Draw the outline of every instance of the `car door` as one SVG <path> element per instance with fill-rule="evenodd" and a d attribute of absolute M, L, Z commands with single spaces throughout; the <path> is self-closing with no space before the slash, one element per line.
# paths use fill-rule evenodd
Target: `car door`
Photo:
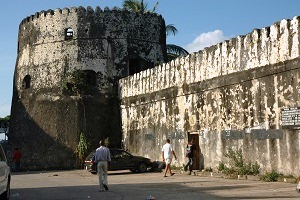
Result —
<path fill-rule="evenodd" d="M 4 152 L 2 146 L 0 146 L 0 194 L 1 194 L 6 190 L 8 178 L 7 176 L 8 172 L 8 169 L 7 160 Z"/>
<path fill-rule="evenodd" d="M 6 187 L 6 169 L 7 165 L 5 161 L 0 161 L 0 194 L 1 194 L 5 191 Z"/>
<path fill-rule="evenodd" d="M 130 169 L 134 168 L 134 163 L 130 162 L 132 161 L 132 156 L 128 152 L 121 150 L 112 150 L 111 152 L 112 156 L 111 157 L 110 170 L 121 170 Z"/>

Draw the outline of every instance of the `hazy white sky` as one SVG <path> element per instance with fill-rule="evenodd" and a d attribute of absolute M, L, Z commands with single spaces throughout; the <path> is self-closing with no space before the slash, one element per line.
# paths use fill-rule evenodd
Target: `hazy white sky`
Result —
<path fill-rule="evenodd" d="M 283 19 L 291 19 L 295 16 L 300 16 L 300 0 L 200 0 L 160 0 L 157 13 L 162 15 L 167 24 L 174 24 L 179 31 L 176 36 L 167 36 L 167 44 L 175 44 L 183 47 L 191 53 L 221 42 L 228 39 L 249 33 L 256 28 L 260 29 L 271 25 Z M 28 16 L 33 15 L 37 12 L 44 10 L 60 8 L 76 6 L 75 7 L 81 6 L 85 7 L 90 6 L 95 9 L 96 6 L 113 8 L 114 6 L 121 7 L 123 1 L 119 0 L 30 0 L 26 1 L 22 0 L 2 0 L 0 8 L 0 20 L 1 24 L 0 35 L 0 89 L 1 93 L 0 100 L 0 117 L 4 117 L 10 115 L 10 111 L 12 95 L 14 67 L 15 67 L 18 38 L 18 28 L 21 21 Z M 148 0 L 149 6 L 151 9 L 157 1 Z"/>

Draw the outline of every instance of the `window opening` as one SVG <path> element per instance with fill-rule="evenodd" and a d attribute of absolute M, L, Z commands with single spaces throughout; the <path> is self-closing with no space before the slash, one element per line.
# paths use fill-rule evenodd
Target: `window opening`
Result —
<path fill-rule="evenodd" d="M 84 72 L 85 76 L 85 80 L 87 85 L 94 86 L 96 85 L 96 72 L 92 70 L 85 70 Z"/>
<path fill-rule="evenodd" d="M 66 40 L 74 38 L 73 37 L 74 32 L 72 28 L 69 28 L 65 30 L 65 38 Z"/>
<path fill-rule="evenodd" d="M 26 75 L 23 80 L 22 87 L 25 89 L 31 88 L 30 87 L 31 78 L 30 75 Z"/>

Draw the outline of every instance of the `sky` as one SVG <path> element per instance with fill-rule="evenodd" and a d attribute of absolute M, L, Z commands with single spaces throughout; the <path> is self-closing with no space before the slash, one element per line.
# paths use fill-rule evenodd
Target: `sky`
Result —
<path fill-rule="evenodd" d="M 196 52 L 204 48 L 241 35 L 245 35 L 253 31 L 253 29 L 259 29 L 270 26 L 276 22 L 286 19 L 292 19 L 296 16 L 300 16 L 300 0 L 183 0 L 146 0 L 150 9 L 159 1 L 157 12 L 165 19 L 166 24 L 172 24 L 177 28 L 178 32 L 175 36 L 169 35 L 166 43 L 179 45 L 187 50 L 191 53 Z M 0 117 L 4 117 L 10 114 L 13 85 L 13 78 L 17 54 L 18 30 L 20 22 L 25 18 L 43 10 L 75 7 L 82 6 L 86 8 L 90 6 L 94 9 L 98 6 L 103 9 L 106 7 L 112 8 L 115 6 L 122 7 L 123 0 L 24 0 L 1 0 L 0 7 L 0 37 L 0 111 Z"/>

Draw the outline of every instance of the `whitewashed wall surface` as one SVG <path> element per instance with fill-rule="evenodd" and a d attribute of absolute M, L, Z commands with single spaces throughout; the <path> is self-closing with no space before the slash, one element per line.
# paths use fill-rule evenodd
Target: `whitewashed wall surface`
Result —
<path fill-rule="evenodd" d="M 296 127 L 285 127 L 282 123 L 282 115 L 283 109 L 298 109 L 299 105 L 300 72 L 299 68 L 300 42 L 300 31 L 299 17 L 295 17 L 291 20 L 283 20 L 263 29 L 256 29 L 244 36 L 240 36 L 191 54 L 123 79 L 119 81 L 121 104 L 121 111 L 123 138 L 124 146 L 134 152 L 145 155 L 154 160 L 160 160 L 160 151 L 165 139 L 170 138 L 176 152 L 179 156 L 179 161 L 176 165 L 181 166 L 185 162 L 184 151 L 188 131 L 195 131 L 199 133 L 199 143 L 203 154 L 204 166 L 216 169 L 220 161 L 227 161 L 224 155 L 230 147 L 235 150 L 242 149 L 245 160 L 259 163 L 263 172 L 274 170 L 286 174 L 299 175 L 300 167 L 299 153 L 300 149 L 300 133 Z"/>

